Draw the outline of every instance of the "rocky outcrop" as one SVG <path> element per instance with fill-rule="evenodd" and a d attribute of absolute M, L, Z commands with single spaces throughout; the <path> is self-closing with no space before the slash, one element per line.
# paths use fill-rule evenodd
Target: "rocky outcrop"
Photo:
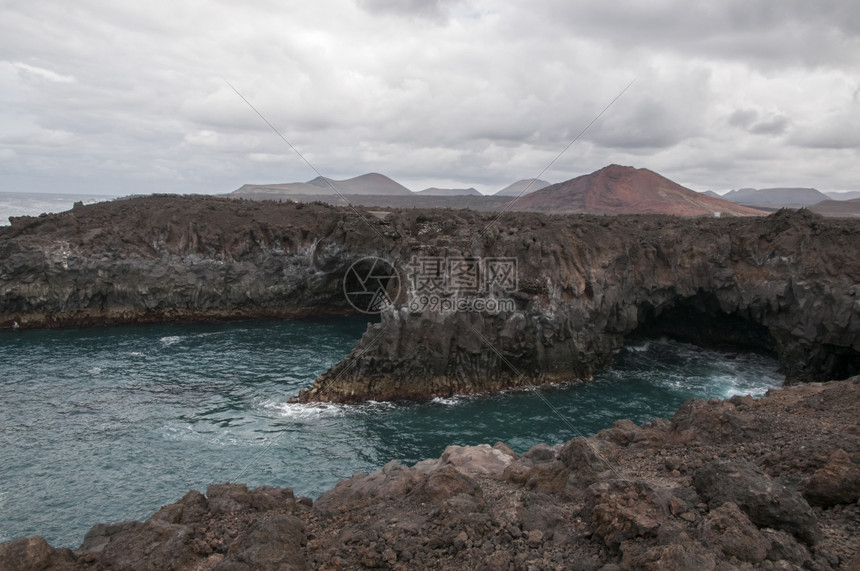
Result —
<path fill-rule="evenodd" d="M 830 222 L 811 214 L 783 211 L 765 219 L 676 219 L 664 217 L 551 218 L 518 214 L 503 218 L 489 227 L 480 240 L 463 243 L 463 230 L 437 214 L 431 220 L 441 229 L 446 222 L 451 229 L 418 251 L 434 255 L 512 257 L 518 261 L 520 279 L 514 311 L 502 313 L 415 311 L 403 306 L 383 313 L 381 323 L 371 327 L 349 357 L 319 377 L 312 389 L 299 395 L 299 401 L 346 401 L 423 398 L 589 378 L 631 334 L 668 334 L 701 344 L 736 344 L 776 353 L 789 380 L 843 378 L 860 372 L 860 227 L 849 221 Z"/>
<path fill-rule="evenodd" d="M 374 253 L 384 236 L 361 224 L 357 233 L 345 226 L 346 212 L 324 205 L 242 201 L 207 197 L 149 196 L 83 206 L 59 215 L 13 218 L 11 227 L 0 228 L 0 326 L 43 327 L 176 320 L 197 320 L 288 316 L 352 311 L 343 295 L 342 277 L 355 258 Z"/>
<path fill-rule="evenodd" d="M 282 317 L 354 311 L 343 294 L 343 279 L 352 263 L 369 255 L 385 259 L 398 269 L 403 292 L 344 360 L 323 374 L 299 399 L 341 401 L 417 399 L 589 378 L 631 334 L 667 334 L 704 344 L 735 343 L 777 353 L 789 380 L 844 378 L 860 371 L 860 221 L 824 219 L 810 213 L 784 211 L 762 219 L 689 219 L 661 216 L 551 216 L 523 213 L 492 215 L 468 211 L 408 210 L 383 213 L 322 205 L 243 201 L 206 197 L 164 197 L 154 196 L 79 207 L 61 215 L 14 219 L 11 227 L 0 228 L 0 326 L 35 327 L 168 320 Z M 513 290 L 487 292 L 491 300 L 505 299 L 514 305 L 494 314 L 484 310 L 442 312 L 432 306 L 416 308 L 407 294 L 415 259 L 429 258 L 516 259 L 518 280 Z M 444 301 L 465 294 L 455 288 L 440 295 Z"/>
<path fill-rule="evenodd" d="M 856 496 L 833 497 L 821 481 L 846 477 L 860 462 L 860 376 L 848 381 L 801 385 L 773 391 L 761 399 L 735 397 L 727 401 L 687 402 L 672 420 L 656 420 L 639 426 L 626 419 L 595 435 L 554 446 L 538 445 L 519 457 L 503 444 L 448 447 L 439 459 L 426 460 L 411 467 L 392 462 L 370 474 L 355 474 L 315 500 L 293 497 L 291 490 L 265 487 L 252 490 L 241 484 L 210 485 L 205 494 L 193 491 L 145 521 L 93 526 L 78 550 L 54 549 L 38 536 L 0 544 L 0 570 L 63 569 L 392 569 L 605 569 L 853 569 L 860 565 L 860 505 Z M 727 418 L 746 429 L 742 432 L 722 431 Z M 820 402 L 840 402 L 840 407 L 815 408 Z"/>

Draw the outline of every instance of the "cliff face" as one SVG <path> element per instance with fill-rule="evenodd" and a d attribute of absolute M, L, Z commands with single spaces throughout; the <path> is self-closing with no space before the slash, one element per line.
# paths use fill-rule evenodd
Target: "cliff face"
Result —
<path fill-rule="evenodd" d="M 551 216 L 523 213 L 497 215 L 445 210 L 398 210 L 381 219 L 363 211 L 366 222 L 350 209 L 324 206 L 249 202 L 203 197 L 146 197 L 78 208 L 66 214 L 15 220 L 11 227 L 0 229 L 0 327 L 17 322 L 23 327 L 180 319 L 286 316 L 351 310 L 343 294 L 343 278 L 353 261 L 374 255 L 397 266 L 404 286 L 410 282 L 409 267 L 414 258 L 470 257 L 517 260 L 517 286 L 499 295 L 516 305 L 511 312 L 439 312 L 430 307 L 416 310 L 403 306 L 404 296 L 367 332 L 350 356 L 322 375 L 299 399 L 344 401 L 414 398 L 497 390 L 508 387 L 587 378 L 633 333 L 672 334 L 701 343 L 741 343 L 777 353 L 788 378 L 801 380 L 846 378 L 860 369 L 860 222 L 847 220 L 827 220 L 807 212 L 781 212 L 763 219 L 687 219 L 659 216 Z"/>
<path fill-rule="evenodd" d="M 476 243 L 464 242 L 473 233 L 470 224 L 457 224 L 438 246 L 426 239 L 423 251 L 435 255 L 509 256 L 518 259 L 520 279 L 516 311 L 494 315 L 462 312 L 443 314 L 429 310 L 416 315 L 403 308 L 384 313 L 380 324 L 373 325 L 349 357 L 322 375 L 299 400 L 350 400 L 412 398 L 483 391 L 589 377 L 633 332 L 669 334 L 704 344 L 737 343 L 776 352 L 789 379 L 843 378 L 856 373 L 860 364 L 860 269 L 856 223 L 830 223 L 811 214 L 782 212 L 766 219 L 678 219 L 666 217 L 546 217 L 517 214 L 503 217 Z M 438 213 L 436 223 L 442 225 L 449 214 Z"/>
<path fill-rule="evenodd" d="M 10 227 L 0 229 L 0 328 L 16 321 L 23 327 L 63 326 L 184 319 L 207 319 L 291 316 L 309 313 L 350 311 L 339 280 L 355 256 L 350 251 L 353 237 L 361 242 L 361 252 L 373 252 L 376 235 L 371 230 L 359 235 L 343 230 L 346 213 L 325 205 L 256 202 L 200 197 L 158 196 L 123 200 L 76 208 L 60 215 L 14 218 Z"/>

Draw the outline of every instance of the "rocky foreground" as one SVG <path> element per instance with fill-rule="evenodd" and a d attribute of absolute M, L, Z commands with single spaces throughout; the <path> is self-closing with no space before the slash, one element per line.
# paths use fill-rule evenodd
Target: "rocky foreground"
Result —
<path fill-rule="evenodd" d="M 78 550 L 54 549 L 38 536 L 0 545 L 0 570 L 57 569 L 167 569 L 198 570 L 303 569 L 484 569 L 488 570 L 597 569 L 860 569 L 860 376 L 845 381 L 803 385 L 772 391 L 763 399 L 747 397 L 684 403 L 672 420 L 657 420 L 638 426 L 626 419 L 590 438 L 577 438 L 558 446 L 538 445 L 518 458 L 505 444 L 447 448 L 442 457 L 407 467 L 394 462 L 369 475 L 357 474 L 314 500 L 294 497 L 292 490 L 263 487 L 250 491 L 242 484 L 212 485 L 204 495 L 192 490 L 178 502 L 162 508 L 146 521 L 94 526 Z"/>

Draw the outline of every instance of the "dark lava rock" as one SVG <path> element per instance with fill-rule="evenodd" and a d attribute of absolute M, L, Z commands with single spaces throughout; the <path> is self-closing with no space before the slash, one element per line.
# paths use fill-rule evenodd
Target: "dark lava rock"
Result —
<path fill-rule="evenodd" d="M 711 509 L 715 509 L 728 502 L 732 502 L 742 509 L 754 524 L 760 527 L 771 527 L 789 532 L 810 545 L 815 545 L 822 535 L 815 515 L 809 505 L 800 494 L 785 487 L 772 480 L 757 466 L 747 461 L 714 461 L 697 470 L 693 477 L 695 487 L 700 496 L 707 500 Z"/>
<path fill-rule="evenodd" d="M 512 306 L 497 314 L 409 308 L 405 293 L 371 326 L 348 357 L 320 375 L 312 388 L 295 396 L 300 401 L 415 400 L 590 378 L 632 334 L 670 335 L 701 344 L 735 343 L 776 353 L 786 374 L 795 381 L 841 379 L 860 372 L 860 307 L 855 303 L 860 279 L 860 220 L 822 218 L 807 212 L 782 211 L 762 219 L 688 219 L 654 215 L 609 216 L 550 216 L 525 212 L 494 214 L 465 211 L 399 210 L 379 218 L 365 211 L 311 204 L 240 201 L 214 197 L 146 196 L 79 207 L 70 212 L 13 220 L 10 227 L 0 227 L 0 327 L 51 327 L 139 322 L 277 317 L 353 312 L 343 293 L 343 279 L 353 262 L 372 255 L 405 270 L 414 256 L 515 258 L 519 288 L 510 283 Z M 611 438 L 619 446 L 660 445 L 654 434 L 638 433 L 630 423 L 620 423 Z M 759 426 L 738 424 L 741 417 L 727 413 L 718 433 L 745 436 Z"/>
<path fill-rule="evenodd" d="M 837 450 L 831 457 L 827 465 L 817 471 L 800 483 L 799 487 L 802 494 L 811 505 L 826 507 L 838 504 L 849 504 L 860 500 L 860 465 L 853 462 L 850 456 L 843 450 Z"/>

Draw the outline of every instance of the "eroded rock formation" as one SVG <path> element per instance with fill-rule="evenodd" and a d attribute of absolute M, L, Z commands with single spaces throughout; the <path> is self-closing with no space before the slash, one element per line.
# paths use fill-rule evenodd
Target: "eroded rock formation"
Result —
<path fill-rule="evenodd" d="M 519 277 L 515 291 L 498 294 L 514 302 L 514 310 L 496 313 L 461 311 L 443 313 L 431 308 L 413 311 L 403 296 L 367 332 L 350 356 L 322 375 L 299 400 L 423 399 L 438 395 L 491 391 L 508 387 L 589 378 L 632 333 L 670 334 L 704 344 L 737 343 L 776 353 L 789 380 L 844 378 L 860 371 L 860 221 L 825 219 L 808 212 L 783 211 L 765 218 L 726 219 L 649 216 L 552 216 L 524 213 L 492 214 L 446 210 L 401 210 L 387 214 L 315 204 L 265 203 L 214 198 L 153 196 L 80 207 L 60 215 L 15 219 L 11 227 L 0 228 L 0 326 L 31 327 L 163 320 L 274 317 L 353 311 L 343 294 L 342 280 L 352 262 L 371 255 L 397 266 L 404 286 L 410 283 L 408 268 L 415 257 L 515 258 Z"/>
<path fill-rule="evenodd" d="M 316 500 L 294 497 L 291 490 L 266 487 L 252 490 L 241 484 L 213 485 L 203 494 L 192 490 L 176 503 L 164 507 L 146 521 L 93 526 L 78 549 L 54 549 L 38 536 L 0 544 L 0 570 L 171 569 L 183 570 L 288 569 L 480 569 L 484 570 L 639 569 L 857 569 L 860 564 L 860 412 L 860 376 L 851 380 L 782 388 L 761 399 L 737 396 L 725 401 L 687 401 L 671 421 L 658 419 L 639 426 L 626 419 L 590 438 L 577 438 L 556 446 L 538 445 L 519 457 L 503 444 L 448 448 L 439 459 L 426 460 L 411 467 L 392 462 L 370 474 L 359 474 L 339 483 Z"/>
<path fill-rule="evenodd" d="M 417 314 L 402 306 L 382 314 L 382 322 L 371 327 L 350 356 L 319 377 L 313 388 L 298 399 L 348 401 L 411 398 L 497 390 L 507 387 L 589 378 L 632 333 L 667 334 L 702 344 L 738 344 L 776 353 L 789 380 L 844 378 L 860 371 L 860 227 L 848 221 L 830 222 L 805 212 L 782 212 L 764 219 L 678 219 L 666 217 L 548 217 L 519 214 L 504 216 L 474 240 L 476 230 L 453 224 L 446 213 L 432 214 L 436 234 L 418 241 L 412 250 L 435 256 L 513 257 L 518 261 L 520 279 L 514 312 L 494 314 L 426 310 Z M 487 218 L 473 216 L 466 225 L 487 224 Z"/>

